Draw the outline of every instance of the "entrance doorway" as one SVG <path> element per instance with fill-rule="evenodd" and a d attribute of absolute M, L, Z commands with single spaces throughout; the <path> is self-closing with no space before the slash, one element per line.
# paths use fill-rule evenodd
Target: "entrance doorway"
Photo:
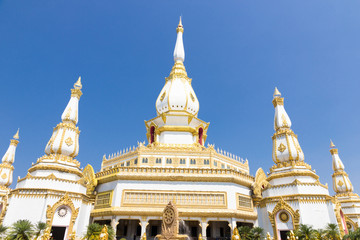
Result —
<path fill-rule="evenodd" d="M 52 239 L 55 240 L 64 240 L 66 229 L 66 227 L 52 227 L 51 231 L 52 235 Z"/>
<path fill-rule="evenodd" d="M 291 232 L 286 230 L 284 231 L 281 230 L 280 232 L 280 236 L 281 240 L 285 240 L 289 239 L 286 237 L 288 237 L 288 233 Z"/>

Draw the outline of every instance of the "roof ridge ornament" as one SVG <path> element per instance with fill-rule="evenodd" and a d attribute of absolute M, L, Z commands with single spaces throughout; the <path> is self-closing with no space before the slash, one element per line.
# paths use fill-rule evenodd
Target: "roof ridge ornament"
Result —
<path fill-rule="evenodd" d="M 19 138 L 19 127 L 16 133 L 13 137 L 14 139 L 18 140 Z"/>

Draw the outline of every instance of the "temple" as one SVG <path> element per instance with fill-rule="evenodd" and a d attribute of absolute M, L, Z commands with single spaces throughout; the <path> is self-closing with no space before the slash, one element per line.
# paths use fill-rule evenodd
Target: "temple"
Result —
<path fill-rule="evenodd" d="M 199 118 L 200 105 L 185 68 L 185 52 L 183 39 L 184 29 L 181 19 L 176 29 L 177 37 L 173 54 L 174 64 L 155 102 L 154 116 L 145 122 L 147 142 L 138 142 L 136 146 L 129 147 L 99 159 L 99 172 L 95 173 L 91 164 L 82 169 L 76 158 L 79 153 L 79 102 L 82 95 L 82 85 L 80 76 L 71 90 L 70 99 L 61 117 L 61 122 L 54 128 L 50 139 L 46 145 L 44 155 L 29 167 L 27 174 L 18 179 L 14 189 L 9 188 L 12 182 L 16 147 L 19 141 L 19 131 L 13 137 L 0 165 L 0 222 L 7 227 L 20 219 L 28 219 L 34 223 L 40 221 L 45 222 L 50 226 L 53 239 L 58 240 L 83 238 L 90 223 L 110 224 L 115 231 L 116 239 L 122 238 L 135 240 L 144 239 L 166 238 L 167 230 L 161 229 L 162 224 L 176 230 L 170 233 L 179 238 L 204 239 L 230 239 L 233 233 L 238 237 L 237 228 L 241 226 L 258 226 L 264 229 L 269 239 L 273 236 L 277 240 L 287 239 L 287 236 L 301 224 L 312 225 L 315 229 L 323 228 L 330 223 L 336 224 L 343 235 L 358 228 L 360 217 L 360 199 L 354 190 L 348 175 L 332 141 L 330 150 L 333 161 L 333 187 L 336 194 L 331 197 L 327 184 L 322 183 L 316 172 L 307 162 L 312 163 L 312 159 L 306 161 L 297 136 L 292 129 L 292 122 L 284 107 L 284 99 L 276 87 L 272 101 L 275 110 L 272 154 L 267 161 L 273 160 L 274 164 L 267 175 L 260 167 L 254 177 L 250 173 L 250 161 L 206 143 L 209 123 Z M 166 219 L 176 219 L 176 224 L 168 223 Z M 169 214 L 164 209 L 170 201 L 168 208 Z M 204 81 L 198 78 L 193 81 Z"/>

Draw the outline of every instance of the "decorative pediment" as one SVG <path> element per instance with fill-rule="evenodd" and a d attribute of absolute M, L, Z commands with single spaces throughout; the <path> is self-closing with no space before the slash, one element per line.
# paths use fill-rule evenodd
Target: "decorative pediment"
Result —
<path fill-rule="evenodd" d="M 277 232 L 276 225 L 276 221 L 275 221 L 277 213 L 282 210 L 284 210 L 291 215 L 294 229 L 297 229 L 299 225 L 300 221 L 300 215 L 299 210 L 296 210 L 296 211 L 285 201 L 284 201 L 282 197 L 279 202 L 276 205 L 272 212 L 268 212 L 269 218 L 272 225 L 274 234 L 274 238 L 277 239 Z"/>
<path fill-rule="evenodd" d="M 266 188 L 269 184 L 268 180 L 267 182 L 267 177 L 265 173 L 262 168 L 259 168 L 256 173 L 255 177 L 255 181 L 252 186 L 253 194 L 254 194 L 253 198 L 260 199 L 262 198 L 262 190 Z"/>
<path fill-rule="evenodd" d="M 95 189 L 95 188 L 97 185 L 97 180 L 95 176 L 95 174 L 93 168 L 89 163 L 84 169 L 83 172 L 83 177 L 80 181 L 80 183 L 86 186 L 87 190 L 87 194 L 92 194 Z"/>

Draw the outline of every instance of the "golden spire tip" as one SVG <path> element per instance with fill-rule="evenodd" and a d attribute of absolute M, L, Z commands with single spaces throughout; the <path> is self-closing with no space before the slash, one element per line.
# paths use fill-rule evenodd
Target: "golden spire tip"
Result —
<path fill-rule="evenodd" d="M 182 23 L 182 19 L 180 15 L 180 18 L 178 26 L 180 27 L 181 26 L 182 27 L 183 26 Z"/>
<path fill-rule="evenodd" d="M 177 33 L 182 32 L 183 34 L 184 29 L 182 23 L 181 15 L 180 17 L 179 23 L 177 28 L 177 30 L 176 28 Z"/>
<path fill-rule="evenodd" d="M 80 75 L 77 81 L 74 85 L 74 88 L 77 89 L 81 90 L 82 88 L 81 80 L 81 76 Z"/>
<path fill-rule="evenodd" d="M 16 133 L 13 137 L 14 139 L 18 140 L 19 138 L 19 128 Z"/>
<path fill-rule="evenodd" d="M 330 148 L 335 148 L 336 147 L 334 143 L 333 143 L 331 139 L 330 140 Z"/>
<path fill-rule="evenodd" d="M 275 87 L 275 91 L 274 92 L 273 97 L 281 97 L 281 94 L 277 88 L 278 87 Z"/>

